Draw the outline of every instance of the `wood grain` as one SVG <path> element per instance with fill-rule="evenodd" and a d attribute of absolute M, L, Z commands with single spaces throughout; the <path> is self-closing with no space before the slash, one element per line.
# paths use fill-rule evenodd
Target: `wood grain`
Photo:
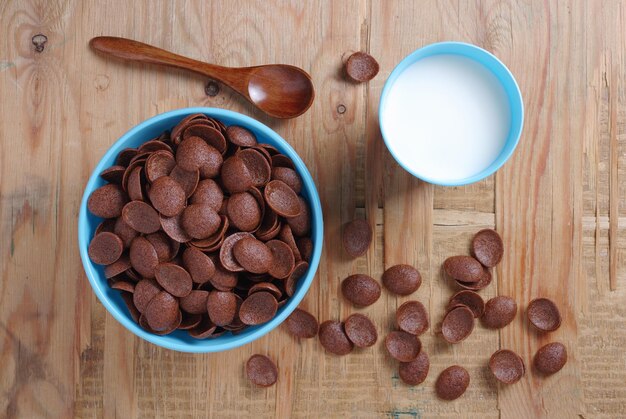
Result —
<path fill-rule="evenodd" d="M 625 136 L 626 1 L 419 1 L 404 0 L 290 1 L 219 1 L 125 2 L 8 0 L 0 3 L 0 325 L 0 417 L 123 417 L 494 417 L 591 417 L 618 418 L 626 413 L 626 309 Z M 321 319 L 343 319 L 353 312 L 364 312 L 376 322 L 381 340 L 394 326 L 395 307 L 412 297 L 428 306 L 432 326 L 422 340 L 431 362 L 430 374 L 422 386 L 405 386 L 381 344 L 340 358 L 325 354 L 316 339 L 298 342 L 279 329 L 248 346 L 220 354 L 192 355 L 164 350 L 137 339 L 114 320 L 94 297 L 82 270 L 76 243 L 76 220 L 83 188 L 90 173 L 109 146 L 129 128 L 152 115 L 185 106 L 215 106 L 243 112 L 271 126 L 292 144 L 308 166 L 320 191 L 325 219 L 325 249 L 315 282 L 302 305 Z M 474 43 L 496 54 L 515 73 L 524 97 L 526 124 L 517 152 L 495 176 L 467 187 L 445 188 L 425 184 L 400 169 L 386 150 L 378 128 L 378 101 L 385 79 L 401 58 L 422 45 L 447 39 Z M 311 74 L 318 94 L 311 110 L 293 121 L 270 120 L 223 85 L 214 97 L 205 94 L 206 79 L 180 71 L 108 60 L 89 51 L 88 39 L 100 35 L 129 37 L 198 59 L 231 67 L 278 63 L 300 66 Z M 513 324 L 496 333 L 480 326 L 460 345 L 447 345 L 436 333 L 453 287 L 439 271 L 445 257 L 466 252 L 476 230 L 496 226 L 508 249 L 491 286 L 482 292 L 484 299 L 507 294 L 518 300 L 519 314 Z M 377 303 L 365 309 L 354 309 L 338 293 L 341 279 L 357 271 L 379 278 L 384 269 L 398 263 L 412 263 L 422 271 L 423 285 L 413 296 L 400 298 L 385 292 Z M 527 302 L 540 295 L 554 299 L 562 310 L 563 326 L 547 336 L 531 332 L 523 317 Z M 498 385 L 485 367 L 490 354 L 501 347 L 518 351 L 529 368 L 521 382 L 511 386 Z M 348 259 L 340 245 L 341 225 L 355 218 L 366 218 L 375 231 L 375 241 L 365 257 Z M 438 401 L 432 386 L 441 369 L 458 362 L 471 373 L 471 386 L 460 401 Z M 536 349 L 553 339 L 566 343 L 570 360 L 561 373 L 548 378 L 536 375 L 530 366 Z M 276 387 L 256 389 L 245 380 L 242 365 L 252 353 L 265 353 L 276 359 L 281 373 Z M 380 74 L 368 84 L 349 84 L 341 75 L 342 60 L 356 50 L 367 50 L 380 61 Z M 31 38 L 40 33 L 48 38 L 39 53 Z"/>
<path fill-rule="evenodd" d="M 609 135 L 610 139 L 609 152 L 610 157 L 609 166 L 609 213 L 610 217 L 609 236 L 610 255 L 609 260 L 609 276 L 610 290 L 613 291 L 617 288 L 617 272 L 618 256 L 617 235 L 619 224 L 619 156 L 618 130 L 617 126 L 618 120 L 618 115 L 617 115 L 619 103 L 618 89 L 619 83 L 618 79 L 619 75 L 619 70 L 612 54 L 609 54 L 607 58 L 607 69 L 609 73 L 610 83 L 606 81 L 609 92 Z"/>

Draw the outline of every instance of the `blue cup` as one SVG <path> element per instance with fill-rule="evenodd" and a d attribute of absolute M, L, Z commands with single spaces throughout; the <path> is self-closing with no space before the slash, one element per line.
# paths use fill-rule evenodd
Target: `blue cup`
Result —
<path fill-rule="evenodd" d="M 503 63 L 491 53 L 475 45 L 458 42 L 442 42 L 428 45 L 415 51 L 403 59 L 394 69 L 385 83 L 381 96 L 379 106 L 379 123 L 383 139 L 390 152 L 399 165 L 414 176 L 430 183 L 445 186 L 456 186 L 474 183 L 491 175 L 501 167 L 512 155 L 519 141 L 523 127 L 524 115 L 523 101 L 519 87 L 513 75 Z M 469 177 L 454 179 L 439 179 L 420 172 L 419 168 L 411 167 L 406 163 L 410 156 L 404 155 L 400 156 L 394 151 L 392 146 L 393 140 L 389 135 L 383 116 L 388 103 L 389 93 L 400 75 L 409 67 L 418 61 L 436 55 L 460 56 L 472 60 L 481 65 L 494 75 L 501 85 L 506 96 L 510 113 L 510 124 L 507 137 L 499 154 L 492 163 L 479 172 Z"/>
<path fill-rule="evenodd" d="M 174 110 L 158 115 L 143 122 L 130 130 L 111 146 L 92 173 L 86 186 L 80 208 L 78 223 L 78 237 L 80 254 L 85 272 L 95 294 L 111 315 L 127 329 L 141 338 L 159 346 L 178 351 L 195 353 L 220 352 L 247 344 L 270 332 L 282 323 L 297 307 L 308 291 L 314 278 L 320 259 L 323 241 L 323 219 L 320 199 L 314 182 L 304 163 L 290 145 L 274 131 L 265 125 L 247 116 L 231 111 L 221 109 L 197 107 Z M 246 128 L 255 134 L 259 143 L 266 143 L 272 145 L 292 160 L 303 184 L 302 195 L 309 204 L 311 211 L 311 237 L 313 248 L 309 269 L 299 281 L 294 295 L 279 309 L 273 320 L 261 325 L 247 328 L 236 336 L 229 332 L 212 339 L 198 340 L 179 330 L 164 336 L 155 335 L 144 330 L 131 318 L 119 291 L 109 288 L 102 267 L 93 263 L 88 256 L 88 246 L 97 226 L 102 220 L 87 211 L 87 200 L 94 190 L 106 183 L 98 175 L 105 169 L 113 165 L 118 154 L 124 148 L 137 147 L 143 143 L 158 136 L 166 130 L 170 130 L 185 117 L 197 113 L 202 113 L 220 120 L 227 125 L 238 125 Z"/>

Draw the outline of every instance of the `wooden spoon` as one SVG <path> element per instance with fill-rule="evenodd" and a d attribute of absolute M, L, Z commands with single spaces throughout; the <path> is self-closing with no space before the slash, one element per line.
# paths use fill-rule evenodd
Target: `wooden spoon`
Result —
<path fill-rule="evenodd" d="M 144 63 L 157 64 L 190 70 L 220 81 L 232 88 L 261 110 L 271 116 L 278 118 L 292 118 L 303 114 L 312 104 L 315 94 L 311 78 L 304 70 L 294 66 L 277 64 L 235 68 L 219 66 L 184 57 L 159 48 L 129 39 L 116 37 L 97 37 L 90 40 L 90 45 L 94 50 L 123 59 L 137 61 Z"/>

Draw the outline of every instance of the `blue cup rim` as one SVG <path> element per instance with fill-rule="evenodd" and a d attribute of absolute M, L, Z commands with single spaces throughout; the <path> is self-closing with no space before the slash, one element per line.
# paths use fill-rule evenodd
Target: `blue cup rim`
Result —
<path fill-rule="evenodd" d="M 504 63 L 493 54 L 473 44 L 454 41 L 446 41 L 427 45 L 412 52 L 398 63 L 385 82 L 380 98 L 378 119 L 383 141 L 396 162 L 405 170 L 415 177 L 432 184 L 444 186 L 461 186 L 477 182 L 495 173 L 511 156 L 519 143 L 524 123 L 524 106 L 520 88 L 514 76 Z M 484 170 L 468 178 L 448 180 L 435 179 L 424 175 L 404 164 L 390 146 L 385 130 L 382 117 L 388 96 L 391 88 L 401 73 L 412 64 L 421 59 L 436 55 L 458 55 L 474 60 L 493 73 L 503 86 L 507 95 L 512 113 L 511 118 L 511 125 L 507 139 L 500 155 Z M 478 57 L 488 60 L 489 64 L 477 59 Z M 499 71 L 494 73 L 494 66 Z M 515 109 L 517 114 L 513 115 Z"/>
<path fill-rule="evenodd" d="M 93 170 L 85 188 L 80 207 L 78 222 L 78 232 L 79 252 L 86 275 L 96 296 L 113 317 L 128 330 L 137 336 L 158 346 L 181 352 L 196 353 L 208 353 L 226 351 L 249 343 L 263 336 L 276 328 L 295 310 L 307 293 L 314 279 L 320 261 L 323 244 L 323 214 L 318 192 L 313 179 L 304 163 L 289 143 L 273 130 L 264 124 L 248 116 L 229 110 L 205 107 L 189 107 L 161 113 L 144 121 L 132 128 L 119 138 L 107 151 Z M 190 343 L 168 339 L 145 331 L 124 312 L 125 307 L 118 307 L 106 294 L 102 281 L 96 279 L 102 275 L 88 257 L 88 247 L 92 232 L 88 219 L 87 202 L 90 194 L 102 181 L 98 175 L 109 166 L 106 162 L 111 160 L 121 149 L 125 148 L 128 141 L 140 132 L 165 119 L 183 117 L 195 113 L 201 113 L 217 118 L 224 118 L 235 120 L 237 124 L 247 127 L 257 134 L 261 134 L 275 141 L 279 150 L 290 157 L 302 179 L 304 186 L 303 190 L 308 192 L 309 204 L 311 209 L 313 250 L 306 276 L 300 279 L 295 293 L 273 319 L 262 325 L 251 327 L 252 332 L 239 335 L 229 335 L 229 340 L 221 341 L 222 337 L 211 339 L 194 341 Z"/>

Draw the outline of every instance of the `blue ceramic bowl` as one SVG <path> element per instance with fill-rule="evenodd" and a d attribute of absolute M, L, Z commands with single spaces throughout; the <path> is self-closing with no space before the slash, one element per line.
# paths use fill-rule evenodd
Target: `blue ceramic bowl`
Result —
<path fill-rule="evenodd" d="M 414 176 L 430 183 L 445 186 L 456 186 L 474 183 L 491 175 L 496 171 L 510 158 L 518 143 L 522 132 L 524 117 L 524 108 L 521 93 L 515 78 L 509 70 L 497 57 L 485 50 L 475 45 L 459 42 L 442 42 L 425 46 L 415 51 L 403 59 L 394 69 L 385 83 L 381 96 L 379 106 L 379 120 L 382 136 L 390 152 L 399 165 Z M 396 155 L 390 145 L 392 141 L 386 132 L 386 128 L 383 121 L 383 116 L 389 94 L 398 77 L 410 66 L 421 59 L 436 55 L 456 55 L 471 59 L 485 67 L 499 80 L 507 97 L 510 111 L 510 128 L 502 150 L 496 159 L 487 167 L 479 173 L 467 178 L 448 180 L 432 179 L 416 170 L 408 167 L 400 156 Z"/>
<path fill-rule="evenodd" d="M 80 255 L 86 274 L 97 297 L 113 317 L 134 334 L 150 342 L 162 347 L 183 352 L 200 353 L 225 351 L 251 342 L 268 333 L 282 323 L 299 304 L 306 294 L 314 278 L 320 259 L 323 240 L 323 219 L 321 206 L 317 190 L 313 180 L 304 163 L 289 144 L 269 127 L 247 116 L 228 110 L 198 107 L 175 110 L 158 115 L 143 122 L 124 134 L 106 153 L 94 170 L 87 183 L 81 204 L 78 223 L 78 235 Z M 102 220 L 87 211 L 87 199 L 93 191 L 105 183 L 99 176 L 103 170 L 113 165 L 117 155 L 123 148 L 136 147 L 170 129 L 186 116 L 196 113 L 202 113 L 220 120 L 227 125 L 236 124 L 251 130 L 256 136 L 260 143 L 268 143 L 292 159 L 303 182 L 303 196 L 310 204 L 313 250 L 309 270 L 300 280 L 295 293 L 269 323 L 249 328 L 236 336 L 228 332 L 214 339 L 199 340 L 191 337 L 184 331 L 178 331 L 165 336 L 159 336 L 145 331 L 133 321 L 118 291 L 109 288 L 101 266 L 92 263 L 88 256 L 88 246 L 97 226 Z"/>

